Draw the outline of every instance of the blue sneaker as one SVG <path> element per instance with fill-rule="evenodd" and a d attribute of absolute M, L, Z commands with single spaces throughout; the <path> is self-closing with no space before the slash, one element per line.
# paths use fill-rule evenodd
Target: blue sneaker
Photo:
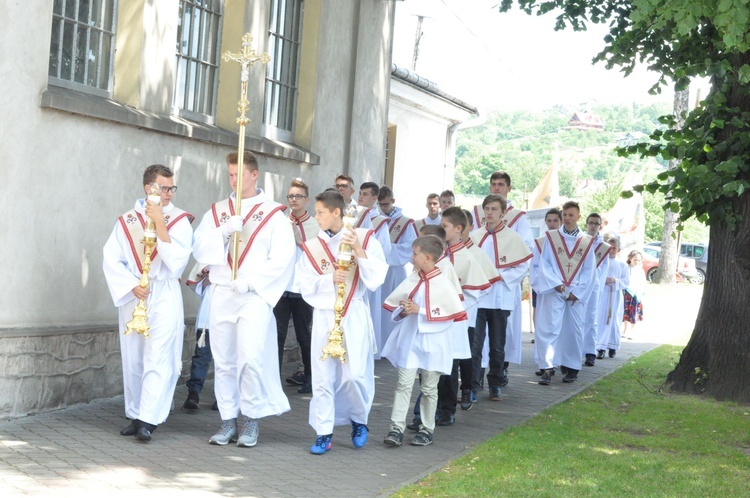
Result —
<path fill-rule="evenodd" d="M 355 448 L 362 448 L 366 444 L 368 435 L 368 430 L 366 425 L 357 423 L 352 421 L 352 442 Z"/>
<path fill-rule="evenodd" d="M 470 401 L 471 403 L 475 403 L 478 402 L 477 392 L 473 390 L 471 390 L 470 395 Z"/>
<path fill-rule="evenodd" d="M 332 445 L 332 434 L 327 435 L 322 435 L 317 437 L 316 441 L 310 448 L 310 453 L 320 455 L 324 454 L 331 449 Z"/>

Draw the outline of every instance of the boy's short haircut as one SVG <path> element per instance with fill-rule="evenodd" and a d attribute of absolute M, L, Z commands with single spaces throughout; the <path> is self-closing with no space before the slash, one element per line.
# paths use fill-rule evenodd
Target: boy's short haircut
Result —
<path fill-rule="evenodd" d="M 456 199 L 454 193 L 450 190 L 444 190 L 444 191 L 440 193 L 439 197 L 442 198 L 448 197 Z"/>
<path fill-rule="evenodd" d="M 290 184 L 290 188 L 299 188 L 304 190 L 305 192 L 305 197 L 309 196 L 309 188 L 301 179 L 297 178 L 292 180 Z"/>
<path fill-rule="evenodd" d="M 468 224 L 469 225 L 473 226 L 474 221 L 473 219 L 473 215 L 470 210 L 462 209 L 463 212 L 466 217 Z"/>
<path fill-rule="evenodd" d="M 425 225 L 420 228 L 419 233 L 420 236 L 426 235 L 430 235 L 435 236 L 439 238 L 443 241 L 443 244 L 445 244 L 446 238 L 446 234 L 445 230 L 442 226 L 438 225 Z"/>
<path fill-rule="evenodd" d="M 245 149 L 243 156 L 243 163 L 244 167 L 248 169 L 248 171 L 258 171 L 258 165 L 256 156 L 251 152 Z M 238 156 L 237 152 L 233 152 L 226 155 L 226 161 L 228 165 L 238 164 Z"/>
<path fill-rule="evenodd" d="M 360 190 L 365 190 L 370 189 L 371 193 L 374 197 L 377 197 L 379 193 L 380 188 L 379 187 L 376 183 L 372 182 L 365 182 L 360 186 Z"/>
<path fill-rule="evenodd" d="M 354 183 L 353 179 L 349 176 L 347 175 L 341 174 L 336 177 L 335 182 L 335 183 L 339 181 L 339 180 L 343 180 L 347 182 L 351 188 L 352 186 L 353 188 Z"/>
<path fill-rule="evenodd" d="M 436 193 L 429 193 L 426 199 L 428 201 L 431 199 L 438 199 L 439 201 L 439 195 Z"/>
<path fill-rule="evenodd" d="M 592 218 L 598 218 L 601 224 L 602 219 L 601 215 L 595 212 L 593 212 L 589 214 L 586 219 L 586 224 Z"/>
<path fill-rule="evenodd" d="M 580 208 L 579 204 L 575 201 L 568 201 L 563 204 L 562 209 L 563 211 L 574 208 L 578 210 L 579 214 L 580 212 Z"/>
<path fill-rule="evenodd" d="M 340 210 L 340 215 L 343 219 L 344 210 L 346 206 L 342 195 L 334 190 L 327 190 L 322 192 L 315 197 L 315 202 L 321 202 L 327 208 L 332 212 L 337 208 Z"/>
<path fill-rule="evenodd" d="M 155 182 L 157 176 L 162 176 L 166 178 L 170 178 L 173 177 L 173 173 L 170 168 L 160 164 L 155 164 L 147 167 L 143 175 L 143 186 L 148 185 Z"/>
<path fill-rule="evenodd" d="M 615 245 L 618 249 L 620 246 L 620 239 L 616 234 L 612 233 L 607 233 L 603 238 L 604 242 L 608 243 L 614 247 Z"/>
<path fill-rule="evenodd" d="M 556 208 L 551 208 L 546 212 L 545 216 L 545 220 L 550 215 L 556 215 L 561 222 L 562 218 L 562 214 L 560 210 Z"/>
<path fill-rule="evenodd" d="M 384 185 L 380 187 L 378 195 L 378 201 L 383 201 L 387 199 L 393 199 L 394 195 L 393 190 L 389 187 L 390 186 Z"/>
<path fill-rule="evenodd" d="M 490 181 L 491 182 L 494 180 L 504 179 L 509 187 L 511 186 L 511 180 L 510 176 L 507 172 L 503 171 L 497 171 L 491 174 Z"/>
<path fill-rule="evenodd" d="M 467 224 L 467 220 L 466 216 L 464 212 L 460 207 L 453 206 L 443 211 L 442 215 L 442 219 L 450 223 L 454 226 L 461 226 L 462 230 L 466 229 Z"/>
<path fill-rule="evenodd" d="M 434 235 L 421 235 L 413 241 L 412 246 L 413 250 L 417 248 L 423 253 L 431 256 L 433 262 L 437 262 L 444 254 L 444 242 Z"/>
<path fill-rule="evenodd" d="M 503 211 L 507 210 L 507 202 L 502 196 L 494 194 L 490 194 L 483 200 L 482 204 L 482 208 L 484 208 L 490 203 L 495 202 L 499 202 Z"/>

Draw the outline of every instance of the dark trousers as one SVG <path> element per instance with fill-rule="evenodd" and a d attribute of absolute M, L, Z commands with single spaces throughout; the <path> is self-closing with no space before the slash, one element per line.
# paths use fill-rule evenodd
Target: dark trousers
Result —
<path fill-rule="evenodd" d="M 444 415 L 455 415 L 459 388 L 462 390 L 471 388 L 472 359 L 453 360 L 452 370 L 450 375 L 442 375 L 439 380 L 438 385 L 438 402 L 437 409 L 439 414 Z M 474 330 L 473 326 L 468 328 L 469 345 L 472 344 Z M 460 370 L 461 382 L 459 387 L 459 372 Z"/>
<path fill-rule="evenodd" d="M 503 367 L 505 360 L 505 354 L 504 350 L 506 339 L 507 320 L 511 311 L 498 309 L 478 308 L 477 317 L 472 346 L 472 390 L 478 391 L 480 386 L 482 371 L 481 367 L 482 353 L 485 337 L 489 333 L 489 370 L 487 376 L 489 388 L 499 387 L 503 374 Z"/>
<path fill-rule="evenodd" d="M 286 340 L 290 317 L 292 318 L 294 326 L 297 341 L 299 345 L 306 379 L 311 379 L 311 335 L 313 308 L 302 298 L 300 294 L 289 292 L 284 293 L 273 310 L 277 324 L 277 328 L 279 363 L 280 369 L 283 361 L 284 344 Z"/>
<path fill-rule="evenodd" d="M 210 345 L 210 337 L 208 328 L 204 331 L 205 335 L 205 347 L 199 347 L 197 342 L 203 329 L 196 329 L 196 344 L 190 367 L 190 377 L 186 383 L 189 393 L 194 393 L 199 394 L 203 388 L 209 365 L 212 360 L 212 355 Z"/>

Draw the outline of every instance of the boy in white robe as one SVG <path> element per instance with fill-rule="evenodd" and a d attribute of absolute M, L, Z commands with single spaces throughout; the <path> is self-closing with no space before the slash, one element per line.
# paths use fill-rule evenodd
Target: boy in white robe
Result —
<path fill-rule="evenodd" d="M 145 171 L 143 177 L 144 191 L 148 193 L 149 184 L 156 183 L 160 189 L 160 200 L 156 202 L 139 199 L 131 211 L 120 217 L 103 249 L 103 269 L 114 304 L 118 308 L 120 332 L 124 332 L 139 299 L 146 299 L 150 338 L 134 333 L 120 336 L 123 375 L 125 414 L 133 422 L 119 433 L 124 436 L 135 436 L 143 442 L 150 441 L 152 432 L 167 419 L 180 373 L 184 326 L 183 303 L 179 280 L 189 260 L 193 233 L 191 225 L 194 217 L 171 204 L 175 189 L 172 170 L 162 165 L 151 165 Z M 147 217 L 155 222 L 157 239 L 149 271 L 150 286 L 146 289 L 140 286 L 144 255 L 142 243 Z"/>
<path fill-rule="evenodd" d="M 563 226 L 560 230 L 546 232 L 547 239 L 542 250 L 535 282 L 537 286 L 537 301 L 535 353 L 540 370 L 545 370 L 538 383 L 542 385 L 550 385 L 555 360 L 559 360 L 562 372 L 566 374 L 562 382 L 575 383 L 581 367 L 583 346 L 583 326 L 586 307 L 593 291 L 596 265 L 591 237 L 581 232 L 577 225 L 580 215 L 580 208 L 576 202 L 570 201 L 563 205 Z"/>
<path fill-rule="evenodd" d="M 344 228 L 343 212 L 346 208 L 342 196 L 336 192 L 326 191 L 316 196 L 315 217 L 321 230 L 316 238 L 306 242 L 303 247 L 305 254 L 297 264 L 296 273 L 302 296 L 314 309 L 311 345 L 313 388 L 313 396 L 310 403 L 309 422 L 316 432 L 316 441 L 310 448 L 310 453 L 322 455 L 331 449 L 334 425 L 352 424 L 352 444 L 356 449 L 365 446 L 368 434 L 367 423 L 374 396 L 374 370 L 373 353 L 375 342 L 365 291 L 375 289 L 383 283 L 388 267 L 381 247 L 371 230 Z M 338 283 L 345 283 L 344 304 L 341 323 L 346 363 L 334 358 L 321 359 L 321 355 L 335 322 L 334 306 L 337 300 Z M 351 246 L 351 265 L 347 271 L 338 267 L 336 263 L 342 242 Z"/>
<path fill-rule="evenodd" d="M 597 323 L 598 327 L 596 349 L 600 359 L 604 358 L 607 350 L 619 350 L 621 339 L 621 322 L 620 318 L 624 312 L 624 297 L 623 292 L 630 284 L 630 269 L 626 263 L 617 259 L 617 255 L 620 251 L 620 240 L 615 234 L 607 234 L 604 239 L 612 248 L 609 254 L 609 261 L 602 291 L 599 297 Z"/>
<path fill-rule="evenodd" d="M 391 250 L 387 257 L 389 268 L 381 290 L 381 296 L 389 296 L 403 281 L 407 275 L 405 265 L 410 262 L 412 252 L 411 244 L 419 235 L 412 219 L 403 215 L 401 209 L 395 205 L 396 200 L 392 189 L 387 186 L 381 186 L 378 196 L 378 203 L 380 210 L 388 219 L 389 231 L 391 242 Z M 388 312 L 381 308 L 381 328 L 378 345 L 381 350 L 394 326 L 394 324 Z"/>
<path fill-rule="evenodd" d="M 267 198 L 263 190 L 257 188 L 258 164 L 254 155 L 247 150 L 242 159 L 243 175 L 242 190 L 238 192 L 238 154 L 230 153 L 227 158 L 230 185 L 234 191 L 229 198 L 215 203 L 204 216 L 195 234 L 193 253 L 196 260 L 208 265 L 212 283 L 209 324 L 215 373 L 215 392 L 222 423 L 220 429 L 209 439 L 209 443 L 223 446 L 234 440 L 241 447 L 251 447 L 257 444 L 259 431 L 257 419 L 286 412 L 291 408 L 280 384 L 276 323 L 273 310 L 292 276 L 295 252 L 294 234 L 288 220 L 283 214 L 284 206 Z M 233 235 L 238 232 L 240 241 L 237 256 L 237 275 L 233 279 Z M 237 209 L 237 195 L 241 198 L 241 210 Z"/>
<path fill-rule="evenodd" d="M 435 266 L 438 259 L 442 256 L 444 244 L 437 236 L 421 236 L 414 241 L 412 260 L 416 271 L 409 276 L 386 300 L 383 307 L 392 313 L 392 319 L 398 324 L 384 346 L 383 354 L 398 370 L 398 379 L 391 417 L 391 429 L 383 442 L 391 447 L 402 445 L 406 417 L 417 370 L 421 368 L 421 390 L 423 395 L 421 402 L 422 423 L 411 445 L 424 446 L 432 444 L 435 425 L 435 413 L 437 402 L 437 386 L 440 376 L 449 374 L 452 368 L 455 337 L 463 336 L 466 316 L 460 297 L 461 289 Z"/>
<path fill-rule="evenodd" d="M 599 296 L 605 289 L 605 280 L 607 276 L 610 259 L 608 255 L 611 251 L 611 246 L 605 242 L 599 232 L 602 220 L 601 216 L 597 213 L 590 213 L 586 220 L 586 226 L 587 234 L 592 237 L 593 249 L 596 262 L 595 283 L 592 296 L 587 304 L 584 326 L 583 353 L 585 357 L 584 366 L 595 366 L 598 325 L 597 320 L 599 315 L 598 310 L 600 300 Z"/>
<path fill-rule="evenodd" d="M 437 193 L 430 193 L 427 197 L 426 202 L 426 206 L 428 213 L 426 217 L 419 220 L 415 220 L 415 226 L 418 233 L 421 233 L 421 228 L 426 225 L 440 225 L 441 221 L 440 201 Z"/>
<path fill-rule="evenodd" d="M 362 208 L 369 219 L 371 226 L 387 260 L 391 251 L 391 240 L 389 231 L 388 218 L 380 214 L 377 205 L 378 196 L 380 188 L 375 182 L 366 182 L 360 185 L 358 200 L 358 205 Z M 383 299 L 382 300 L 381 286 L 373 291 L 368 290 L 367 294 L 376 341 L 377 347 L 374 357 L 377 360 L 381 358 L 380 354 L 384 341 L 381 340 L 381 335 L 382 311 L 381 307 Z M 364 225 L 357 228 L 366 228 Z"/>

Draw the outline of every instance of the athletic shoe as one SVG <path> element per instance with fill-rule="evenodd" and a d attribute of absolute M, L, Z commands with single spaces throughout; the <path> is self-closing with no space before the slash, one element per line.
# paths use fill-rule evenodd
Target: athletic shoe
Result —
<path fill-rule="evenodd" d="M 392 429 L 387 435 L 384 439 L 384 444 L 388 446 L 398 447 L 402 445 L 403 441 L 403 433 L 397 429 Z"/>
<path fill-rule="evenodd" d="M 477 392 L 473 390 L 471 390 L 470 393 L 470 401 L 471 403 L 475 403 L 479 401 L 478 400 Z"/>
<path fill-rule="evenodd" d="M 489 388 L 489 400 L 494 401 L 500 401 L 501 399 L 501 387 L 497 386 L 493 386 Z"/>
<path fill-rule="evenodd" d="M 443 414 L 437 422 L 437 425 L 442 426 L 450 426 L 454 425 L 455 421 L 455 417 L 453 414 L 447 413 Z"/>
<path fill-rule="evenodd" d="M 471 409 L 473 405 L 471 401 L 471 389 L 465 389 L 461 391 L 461 409 L 466 411 Z"/>
<path fill-rule="evenodd" d="M 324 454 L 331 449 L 332 445 L 332 434 L 324 435 L 318 436 L 314 444 L 310 448 L 310 452 L 313 454 L 320 455 Z"/>
<path fill-rule="evenodd" d="M 599 359 L 604 359 L 606 351 L 602 349 L 601 349 L 597 351 L 597 355 L 596 358 Z"/>
<path fill-rule="evenodd" d="M 311 380 L 307 379 L 306 379 L 304 384 L 299 388 L 297 392 L 301 394 L 307 394 L 312 393 L 312 391 Z"/>
<path fill-rule="evenodd" d="M 357 422 L 352 421 L 352 442 L 355 448 L 362 448 L 366 444 L 368 435 L 368 430 L 365 424 L 355 423 Z"/>
<path fill-rule="evenodd" d="M 417 433 L 414 439 L 412 440 L 411 445 L 416 446 L 426 446 L 432 444 L 433 440 L 433 434 L 425 430 Z"/>
<path fill-rule="evenodd" d="M 232 419 L 228 420 L 223 420 L 221 427 L 218 432 L 209 439 L 209 443 L 215 445 L 220 445 L 222 446 L 237 440 L 237 430 L 236 419 Z"/>
<path fill-rule="evenodd" d="M 239 434 L 237 441 L 237 447 L 252 447 L 257 444 L 259 432 L 258 425 L 258 421 L 245 417 L 245 420 Z"/>
<path fill-rule="evenodd" d="M 286 378 L 287 384 L 291 385 L 295 385 L 302 386 L 305 382 L 305 375 L 304 371 L 298 370 L 293 373 L 290 377 Z"/>

